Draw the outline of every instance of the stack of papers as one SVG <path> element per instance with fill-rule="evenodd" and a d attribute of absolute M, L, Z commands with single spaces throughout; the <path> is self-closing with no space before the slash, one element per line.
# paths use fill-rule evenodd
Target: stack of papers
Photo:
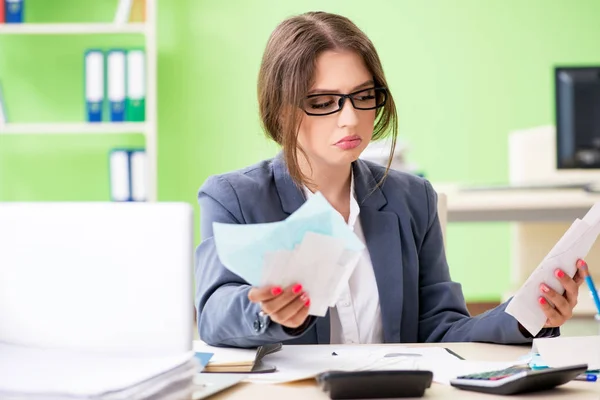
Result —
<path fill-rule="evenodd" d="M 106 400 L 180 399 L 190 397 L 193 387 L 193 379 L 198 367 L 192 352 L 177 355 L 148 357 L 119 355 L 71 350 L 46 349 L 0 344 L 0 398 L 14 400 L 21 399 L 34 400 L 38 399 L 65 400 L 89 399 Z"/>
<path fill-rule="evenodd" d="M 284 288 L 295 283 L 300 283 L 311 299 L 309 314 L 317 316 L 325 316 L 328 308 L 334 306 L 353 271 L 365 246 L 347 225 L 342 217 L 327 201 L 321 193 L 316 193 L 284 221 L 260 224 L 232 224 L 214 223 L 214 239 L 218 255 L 223 265 L 253 286 L 278 285 Z"/>
<path fill-rule="evenodd" d="M 546 317 L 538 302 L 540 295 L 540 286 L 543 282 L 560 294 L 564 293 L 564 289 L 553 273 L 558 267 L 571 277 L 577 272 L 576 260 L 585 258 L 600 233 L 600 203 L 596 203 L 584 217 L 583 220 L 577 219 L 574 222 L 541 262 L 536 269 L 514 296 L 505 310 L 509 314 L 514 317 L 535 337 L 543 327 L 546 321 Z"/>

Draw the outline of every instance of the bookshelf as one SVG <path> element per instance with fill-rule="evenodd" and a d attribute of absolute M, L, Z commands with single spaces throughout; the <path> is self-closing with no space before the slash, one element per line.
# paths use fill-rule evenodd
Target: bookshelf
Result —
<path fill-rule="evenodd" d="M 0 35 L 17 35 L 40 34 L 44 35 L 61 34 L 146 34 L 147 23 L 130 23 L 126 24 L 104 23 L 58 23 L 54 24 L 34 23 L 24 23 L 20 24 L 0 24 Z"/>
<path fill-rule="evenodd" d="M 137 134 L 135 133 L 143 134 L 147 130 L 145 122 L 128 122 L 116 123 L 104 122 L 102 123 L 10 123 L 0 127 L 0 134 Z"/>
<path fill-rule="evenodd" d="M 142 23 L 38 23 L 0 24 L 0 35 L 75 35 L 130 34 L 143 35 L 146 63 L 146 117 L 144 122 L 107 122 L 97 123 L 77 122 L 55 123 L 8 123 L 0 126 L 0 135 L 19 135 L 42 134 L 48 135 L 79 134 L 106 134 L 110 135 L 127 134 L 142 134 L 145 139 L 145 144 L 147 176 L 147 197 L 149 202 L 157 201 L 157 28 L 157 6 L 158 0 L 146 0 L 146 21 Z"/>

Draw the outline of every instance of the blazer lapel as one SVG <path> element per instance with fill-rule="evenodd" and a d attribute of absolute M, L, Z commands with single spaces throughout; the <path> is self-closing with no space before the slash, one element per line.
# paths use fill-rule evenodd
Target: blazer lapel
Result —
<path fill-rule="evenodd" d="M 403 271 L 401 241 L 398 216 L 394 213 L 380 210 L 388 203 L 380 188 L 375 188 L 377 183 L 368 165 L 359 159 L 353 165 L 356 195 L 360 206 L 360 219 L 373 267 L 378 289 L 384 336 L 384 342 L 389 343 L 399 343 L 403 302 Z"/>
<path fill-rule="evenodd" d="M 276 188 L 281 201 L 283 211 L 289 215 L 296 211 L 306 200 L 302 191 L 291 178 L 281 152 L 273 160 L 273 171 Z"/>
<path fill-rule="evenodd" d="M 300 188 L 295 183 L 289 174 L 288 170 L 281 153 L 273 159 L 273 171 L 275 183 L 281 202 L 283 211 L 289 215 L 296 211 L 306 200 L 304 195 Z M 328 311 L 325 317 L 317 318 L 316 325 L 317 344 L 330 344 L 330 317 Z"/>

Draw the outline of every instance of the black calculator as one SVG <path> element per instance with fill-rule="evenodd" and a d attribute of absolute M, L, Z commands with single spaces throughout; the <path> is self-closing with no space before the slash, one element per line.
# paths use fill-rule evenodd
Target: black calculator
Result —
<path fill-rule="evenodd" d="M 588 364 L 582 364 L 558 368 L 549 368 L 538 370 L 533 370 L 525 365 L 509 367 L 505 369 L 461 376 L 450 380 L 450 385 L 460 389 L 500 395 L 508 395 L 547 390 L 566 383 L 577 377 L 578 375 L 586 372 L 588 368 Z"/>

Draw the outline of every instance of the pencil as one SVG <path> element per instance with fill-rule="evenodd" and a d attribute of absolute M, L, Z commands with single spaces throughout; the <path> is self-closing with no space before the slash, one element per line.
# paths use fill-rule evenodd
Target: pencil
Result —
<path fill-rule="evenodd" d="M 592 294 L 597 311 L 600 316 L 600 298 L 596 289 L 588 268 L 587 263 L 583 262 L 579 270 L 581 271 L 585 281 L 589 289 Z"/>

